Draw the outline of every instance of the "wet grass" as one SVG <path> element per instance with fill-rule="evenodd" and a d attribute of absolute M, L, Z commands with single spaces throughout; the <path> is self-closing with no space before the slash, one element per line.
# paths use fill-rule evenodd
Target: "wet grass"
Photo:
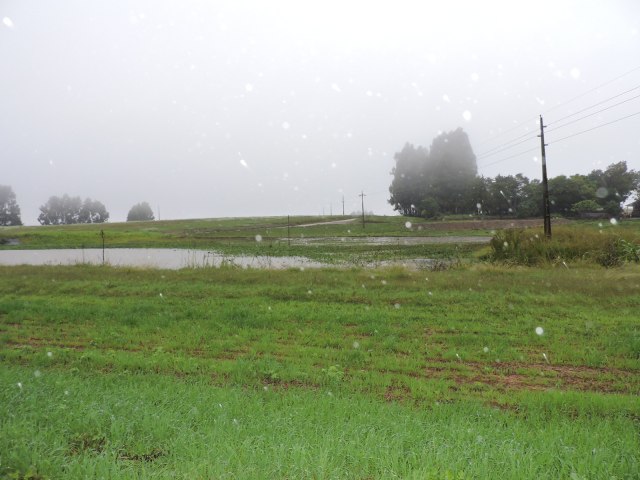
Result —
<path fill-rule="evenodd" d="M 496 478 L 637 478 L 640 471 L 640 328 L 636 319 L 640 298 L 640 269 L 632 265 L 612 270 L 593 267 L 528 269 L 483 266 L 439 272 L 413 272 L 400 269 L 382 270 L 256 271 L 231 268 L 165 271 L 87 267 L 0 267 L 0 474 L 17 478 L 104 477 L 147 478 Z"/>
<path fill-rule="evenodd" d="M 490 235 L 487 230 L 470 229 L 461 231 L 433 229 L 424 220 L 397 216 L 367 216 L 364 229 L 358 217 L 348 224 L 329 224 L 310 226 L 303 225 L 344 220 L 352 217 L 291 217 L 289 231 L 287 217 L 236 218 L 93 224 L 38 227 L 0 227 L 0 248 L 96 248 L 102 245 L 101 230 L 105 233 L 106 247 L 160 247 L 183 248 L 224 248 L 230 246 L 253 249 L 256 235 L 260 235 L 266 244 L 286 243 L 289 234 L 292 239 L 335 237 L 395 236 L 444 236 L 453 234 L 467 236 Z M 3 240 L 18 240 L 20 245 L 1 245 Z M 413 222 L 411 228 L 407 228 L 407 222 Z"/>

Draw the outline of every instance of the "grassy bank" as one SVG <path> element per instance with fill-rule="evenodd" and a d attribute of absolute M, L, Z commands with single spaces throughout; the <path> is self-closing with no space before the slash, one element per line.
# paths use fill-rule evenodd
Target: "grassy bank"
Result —
<path fill-rule="evenodd" d="M 152 271 L 77 266 L 48 268 L 0 268 L 0 422 L 0 473 L 48 477 L 213 478 L 493 478 L 637 478 L 639 471 L 640 328 L 636 319 L 640 293 L 640 271 L 637 267 L 560 269 L 475 268 L 428 273 L 399 270 L 360 271 L 244 271 L 235 269 Z"/>

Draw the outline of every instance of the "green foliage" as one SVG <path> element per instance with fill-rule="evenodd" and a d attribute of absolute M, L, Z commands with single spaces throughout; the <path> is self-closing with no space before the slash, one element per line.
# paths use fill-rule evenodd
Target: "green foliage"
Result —
<path fill-rule="evenodd" d="M 22 225 L 20 214 L 20 209 L 17 203 L 15 194 L 10 186 L 0 185 L 0 226 L 18 226 Z"/>
<path fill-rule="evenodd" d="M 590 199 L 588 200 L 583 200 L 576 203 L 571 207 L 572 212 L 579 214 L 584 213 L 588 213 L 602 211 L 602 207 L 595 201 Z"/>
<path fill-rule="evenodd" d="M 149 221 L 154 220 L 154 215 L 152 210 L 150 206 L 147 202 L 142 202 L 133 206 L 129 211 L 127 217 L 127 222 L 134 221 Z"/>
<path fill-rule="evenodd" d="M 476 159 L 466 133 L 459 127 L 456 131 L 439 134 L 433 141 L 429 149 L 406 144 L 402 151 L 395 155 L 396 164 L 391 173 L 394 177 L 389 190 L 391 195 L 389 202 L 398 211 L 405 215 L 418 216 L 422 214 L 421 203 L 430 198 L 443 213 L 461 213 L 469 211 L 470 206 L 468 193 L 474 183 L 477 171 Z"/>
<path fill-rule="evenodd" d="M 589 230 L 582 228 L 558 227 L 553 229 L 552 239 L 547 239 L 539 229 L 510 229 L 498 231 L 490 241 L 491 250 L 490 259 L 516 265 L 562 264 L 571 261 L 581 261 L 592 262 L 605 267 L 615 267 L 627 262 L 638 262 L 638 251 L 640 247 L 640 238 L 636 235 L 629 235 L 628 239 L 623 238 L 617 233 Z"/>
<path fill-rule="evenodd" d="M 62 197 L 52 196 L 45 204 L 40 207 L 41 212 L 38 218 L 38 222 L 42 225 L 60 225 L 92 223 L 103 223 L 108 220 L 109 214 L 103 204 L 98 201 L 94 201 L 89 198 L 82 201 L 80 197 L 74 197 L 64 194 Z"/>

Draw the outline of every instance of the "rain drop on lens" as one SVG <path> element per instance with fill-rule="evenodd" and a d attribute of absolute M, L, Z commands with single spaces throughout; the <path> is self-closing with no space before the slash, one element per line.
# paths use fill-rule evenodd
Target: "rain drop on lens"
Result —
<path fill-rule="evenodd" d="M 409 221 L 408 220 L 405 224 L 405 226 L 407 229 L 411 229 L 412 227 L 412 223 Z"/>
<path fill-rule="evenodd" d="M 256 243 L 257 242 L 261 242 L 262 240 L 262 236 L 258 234 L 258 235 L 255 236 Z"/>
<path fill-rule="evenodd" d="M 535 328 L 535 333 L 540 336 L 544 334 L 544 329 L 542 327 L 539 326 Z"/>

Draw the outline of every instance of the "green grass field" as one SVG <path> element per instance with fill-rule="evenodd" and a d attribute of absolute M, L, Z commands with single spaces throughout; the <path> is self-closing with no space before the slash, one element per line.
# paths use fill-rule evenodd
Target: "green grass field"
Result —
<path fill-rule="evenodd" d="M 556 268 L 508 268 L 480 264 L 439 272 L 394 270 L 316 270 L 262 271 L 227 268 L 170 271 L 99 267 L 0 267 L 0 476 L 15 478 L 430 478 L 438 479 L 503 478 L 631 479 L 640 477 L 640 269 L 634 264 L 612 269 L 584 265 Z"/>

